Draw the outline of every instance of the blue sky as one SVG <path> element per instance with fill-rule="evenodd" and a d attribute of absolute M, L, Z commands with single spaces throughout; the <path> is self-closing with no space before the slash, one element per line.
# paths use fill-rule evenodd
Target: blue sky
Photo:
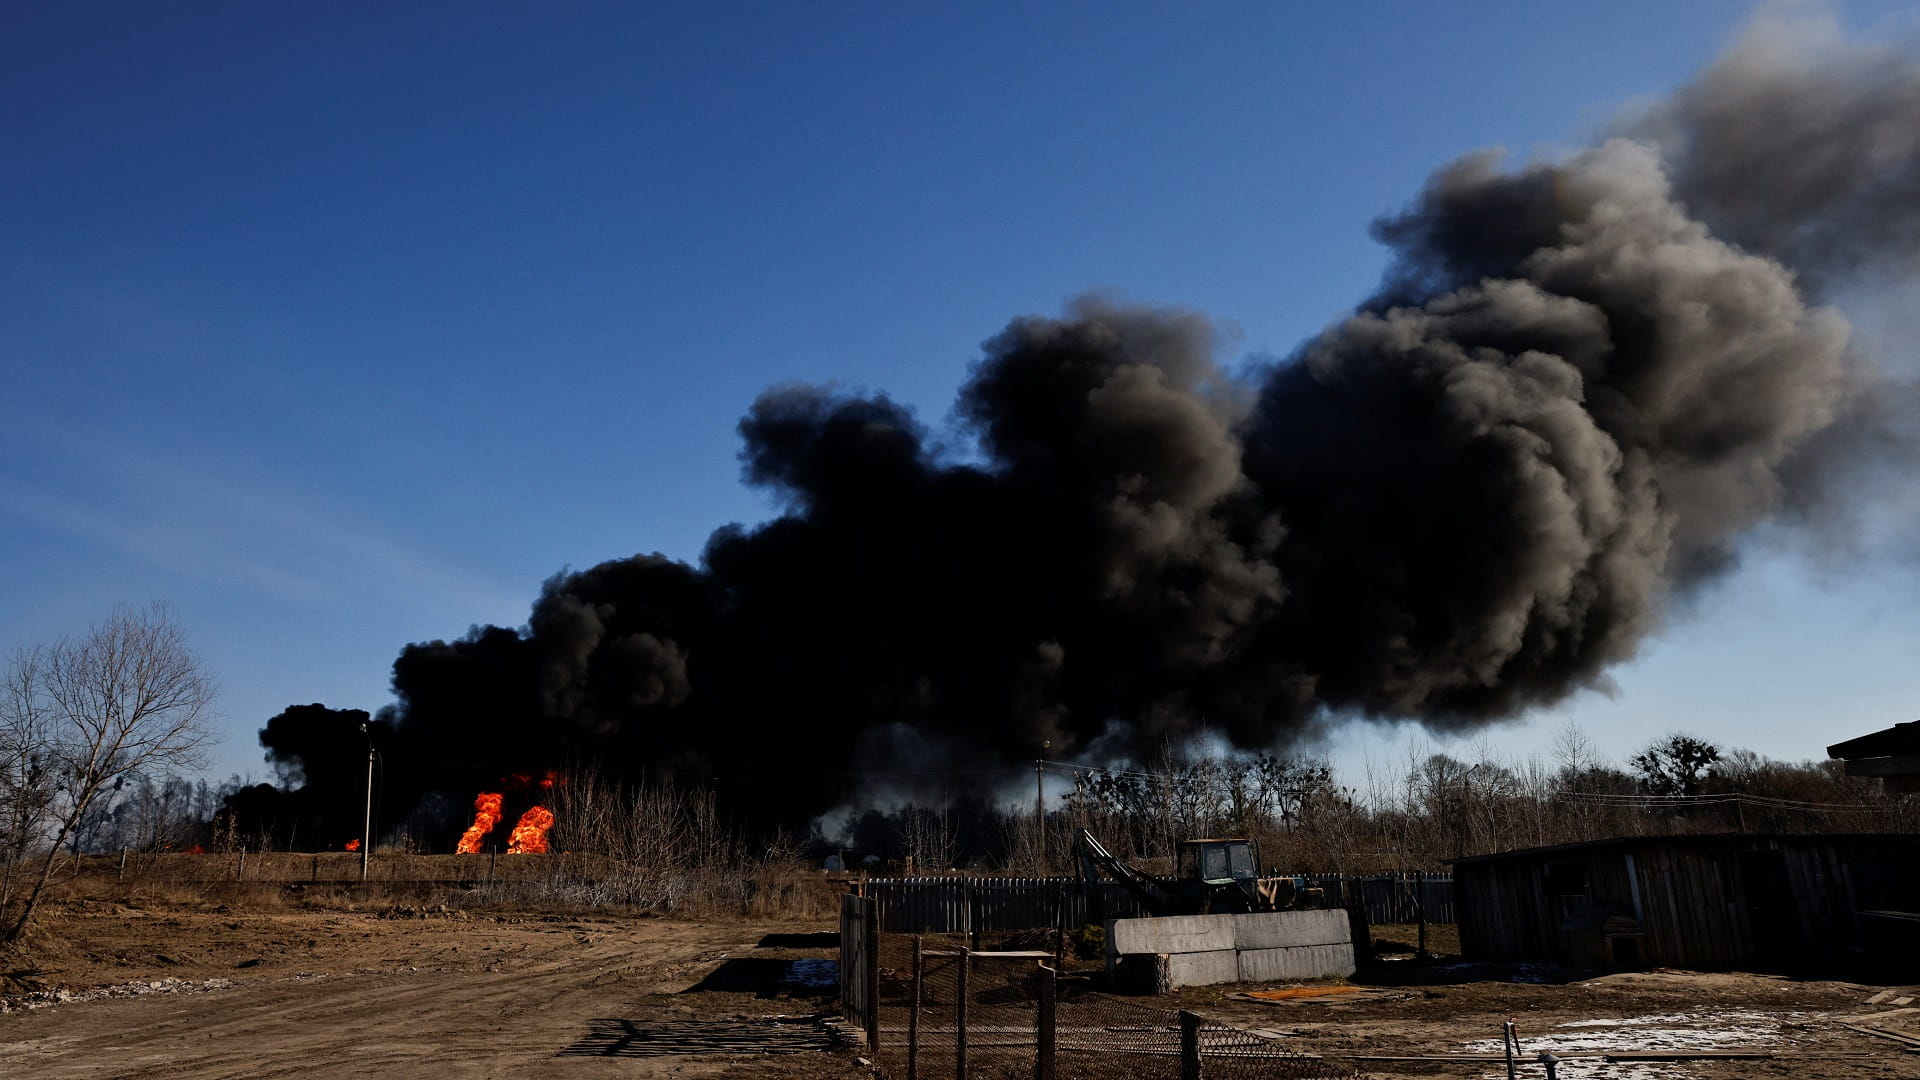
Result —
<path fill-rule="evenodd" d="M 1052 312 L 1085 290 L 1202 310 L 1229 331 L 1226 360 L 1284 354 L 1368 293 L 1384 263 L 1367 221 L 1406 202 L 1432 167 L 1479 146 L 1547 156 L 1590 138 L 1623 103 L 1668 92 L 1723 47 L 1753 12 L 1745 3 L 1221 4 L 1197 14 L 1146 4 L 776 5 L 250 3 L 9 5 L 0 73 L 0 647 L 80 628 L 118 602 L 170 601 L 225 686 L 215 773 L 266 773 L 254 735 L 266 718 L 293 702 L 378 709 L 399 647 L 487 622 L 519 626 L 541 580 L 562 568 L 653 549 L 691 560 L 716 525 L 764 519 L 772 507 L 739 484 L 734 423 L 764 386 L 795 380 L 883 390 L 939 423 L 981 342 L 1019 313 Z M 1737 574 L 1675 615 L 1606 697 L 1594 693 L 1482 735 L 1502 753 L 1531 753 L 1572 718 L 1616 756 L 1676 727 L 1783 758 L 1820 757 L 1827 743 L 1920 714 L 1920 641 L 1912 567 L 1868 558 L 1814 563 L 1760 542 Z M 1358 726 L 1331 746 L 1345 769 L 1403 758 L 1407 731 Z M 1854 3 L 1835 10 L 1856 34 L 1913 29 L 1903 5 Z"/>

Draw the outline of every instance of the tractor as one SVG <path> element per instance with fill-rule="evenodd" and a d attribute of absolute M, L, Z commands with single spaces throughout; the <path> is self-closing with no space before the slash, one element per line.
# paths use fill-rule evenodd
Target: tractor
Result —
<path fill-rule="evenodd" d="M 1321 890 L 1306 887 L 1304 880 L 1292 877 L 1258 875 L 1256 850 L 1252 840 L 1236 838 L 1189 839 L 1179 843 L 1176 874 L 1166 878 L 1133 868 L 1115 857 L 1087 829 L 1078 830 L 1073 844 L 1086 894 L 1090 921 L 1097 923 L 1108 917 L 1098 880 L 1104 876 L 1121 885 L 1152 916 L 1276 911 L 1315 905 Z"/>

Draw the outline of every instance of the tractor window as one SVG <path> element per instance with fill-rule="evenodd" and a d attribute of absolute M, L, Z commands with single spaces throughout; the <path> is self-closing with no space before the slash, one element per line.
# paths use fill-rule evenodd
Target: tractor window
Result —
<path fill-rule="evenodd" d="M 1253 878 L 1257 876 L 1250 844 L 1238 843 L 1229 846 L 1231 876 L 1237 879 Z"/>
<path fill-rule="evenodd" d="M 1201 872 L 1200 877 L 1204 880 L 1215 881 L 1231 877 L 1227 845 L 1204 845 L 1201 849 Z"/>

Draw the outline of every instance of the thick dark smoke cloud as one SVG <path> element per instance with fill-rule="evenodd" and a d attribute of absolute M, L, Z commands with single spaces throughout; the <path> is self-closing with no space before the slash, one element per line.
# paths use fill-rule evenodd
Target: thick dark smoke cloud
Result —
<path fill-rule="evenodd" d="M 986 344 L 953 414 L 972 453 L 945 453 L 910 411 L 887 399 L 795 385 L 768 390 L 740 423 L 745 480 L 779 495 L 780 517 L 715 532 L 698 567 L 643 554 L 550 579 L 523 631 L 480 628 L 461 641 L 409 645 L 394 666 L 396 758 L 413 760 L 420 790 L 595 754 L 620 769 L 716 776 L 731 806 L 765 820 L 804 821 L 845 794 L 832 778 L 910 756 L 958 769 L 1030 759 L 1038 748 L 1138 753 L 1205 727 L 1249 748 L 1286 743 L 1331 717 L 1362 715 L 1460 727 L 1507 717 L 1598 684 L 1658 626 L 1665 601 L 1730 564 L 1744 535 L 1782 509 L 1799 459 L 1850 403 L 1863 371 L 1841 315 L 1806 300 L 1797 273 L 1817 271 L 1824 283 L 1863 264 L 1865 222 L 1883 209 L 1910 215 L 1916 164 L 1913 58 L 1889 53 L 1829 94 L 1815 64 L 1755 36 L 1641 122 L 1641 139 L 1614 139 L 1562 161 L 1507 168 L 1497 154 L 1472 154 L 1439 171 L 1411 206 L 1375 224 L 1395 258 L 1379 293 L 1283 361 L 1237 379 L 1216 367 L 1214 335 L 1199 314 L 1081 300 L 1059 318 L 1020 317 Z M 1911 237 L 1905 218 L 1876 239 L 1874 265 L 1896 264 Z"/>

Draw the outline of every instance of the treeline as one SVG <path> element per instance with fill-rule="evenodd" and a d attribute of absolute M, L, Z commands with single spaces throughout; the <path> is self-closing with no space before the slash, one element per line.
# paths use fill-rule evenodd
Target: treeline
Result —
<path fill-rule="evenodd" d="M 1219 756 L 1171 747 L 1138 767 L 1099 769 L 1051 762 L 1043 816 L 1008 791 L 977 790 L 963 797 L 911 802 L 821 820 L 811 835 L 750 836 L 735 826 L 710 786 L 626 780 L 586 766 L 562 774 L 552 788 L 552 849 L 602 853 L 632 872 L 581 886 L 583 902 L 603 891 L 625 903 L 668 903 L 694 879 L 725 880 L 731 867 L 768 861 L 893 872 L 1003 869 L 1026 874 L 1073 873 L 1072 837 L 1086 827 L 1124 859 L 1166 867 L 1179 840 L 1207 836 L 1251 836 L 1267 866 L 1302 873 L 1433 869 L 1460 855 L 1639 834 L 1747 832 L 1869 832 L 1920 828 L 1920 801 L 1884 793 L 1878 780 L 1847 777 L 1837 761 L 1786 763 L 1682 734 L 1667 736 L 1621 763 L 1603 759 L 1584 732 L 1568 727 L 1550 755 L 1508 759 L 1487 746 L 1468 756 L 1416 751 L 1358 777 L 1341 777 L 1325 759 L 1308 756 Z M 64 840 L 69 853 L 188 851 L 313 851 L 342 847 L 300 815 L 288 815 L 288 786 L 135 776 L 123 777 L 90 804 Z M 446 800 L 376 829 L 376 851 L 432 853 L 436 838 L 465 822 L 466 808 Z"/>
<path fill-rule="evenodd" d="M 1879 780 L 1846 776 L 1839 761 L 1782 762 L 1678 732 L 1661 739 L 1620 763 L 1603 758 L 1584 731 L 1563 728 L 1551 754 L 1511 759 L 1484 745 L 1471 756 L 1409 751 L 1405 759 L 1357 778 L 1340 777 L 1324 758 L 1279 755 L 1224 757 L 1166 748 L 1154 761 L 1137 768 L 1097 769 L 1053 763 L 1048 771 L 1073 779 L 1069 793 L 1049 800 L 1042 819 L 1030 806 L 914 805 L 859 815 L 848 828 L 848 845 L 859 856 L 890 868 L 928 870 L 956 866 L 1000 866 L 1032 874 L 1073 872 L 1071 837 L 1085 827 L 1122 858 L 1167 869 L 1180 839 L 1212 836 L 1251 837 L 1267 867 L 1293 873 L 1358 873 L 1441 868 L 1447 859 L 1472 854 L 1644 834 L 1910 831 L 1920 826 L 1920 800 L 1885 793 Z"/>

